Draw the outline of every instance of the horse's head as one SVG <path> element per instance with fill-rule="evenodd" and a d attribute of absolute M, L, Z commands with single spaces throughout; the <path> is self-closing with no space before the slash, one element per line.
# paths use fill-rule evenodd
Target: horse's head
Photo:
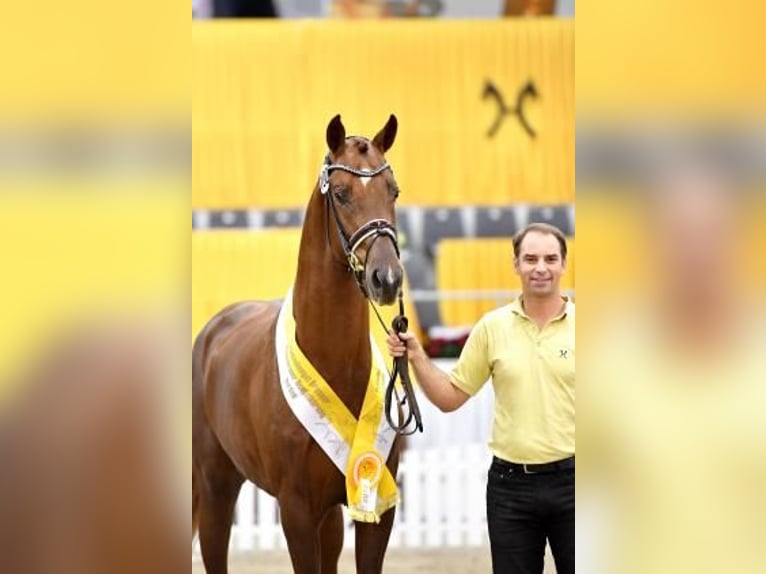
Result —
<path fill-rule="evenodd" d="M 362 290 L 377 304 L 390 304 L 395 301 L 402 287 L 403 272 L 399 257 L 396 233 L 394 205 L 399 192 L 394 176 L 384 157 L 385 152 L 393 145 L 397 130 L 397 120 L 393 114 L 372 141 L 362 137 L 347 137 L 340 116 L 336 115 L 328 125 L 326 135 L 329 151 L 320 178 L 320 191 L 327 197 L 329 216 L 334 219 L 338 237 L 346 258 Z"/>

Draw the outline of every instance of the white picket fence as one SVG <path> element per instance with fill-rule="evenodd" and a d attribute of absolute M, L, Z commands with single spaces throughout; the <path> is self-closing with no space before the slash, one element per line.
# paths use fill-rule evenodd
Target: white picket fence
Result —
<path fill-rule="evenodd" d="M 404 451 L 400 465 L 397 480 L 400 489 L 401 501 L 396 510 L 396 516 L 389 547 L 443 547 L 478 546 L 488 544 L 485 499 L 486 475 L 491 456 L 485 444 L 471 444 Z M 243 487 L 238 500 L 230 547 L 231 552 L 246 552 L 256 550 L 286 549 L 287 545 L 280 524 L 278 507 L 274 498 L 247 482 Z M 345 548 L 354 548 L 353 522 L 346 516 Z M 199 556 L 198 543 L 194 544 L 194 555 Z"/>

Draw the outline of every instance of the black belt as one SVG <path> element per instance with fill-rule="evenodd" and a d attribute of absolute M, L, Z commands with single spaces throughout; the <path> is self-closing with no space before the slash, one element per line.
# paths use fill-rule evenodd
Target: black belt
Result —
<path fill-rule="evenodd" d="M 493 466 L 497 466 L 505 470 L 509 470 L 513 472 L 520 472 L 526 474 L 551 473 L 571 470 L 575 469 L 575 458 L 574 456 L 561 460 L 547 463 L 533 464 L 525 464 L 506 461 L 495 456 L 493 459 Z"/>

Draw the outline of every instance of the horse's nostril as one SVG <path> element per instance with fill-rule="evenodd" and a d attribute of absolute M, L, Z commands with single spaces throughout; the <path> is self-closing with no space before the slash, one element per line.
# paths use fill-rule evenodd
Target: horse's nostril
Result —
<path fill-rule="evenodd" d="M 401 287 L 403 282 L 403 272 L 401 268 L 399 268 L 395 271 L 394 276 L 394 282 L 397 288 L 397 289 Z"/>
<path fill-rule="evenodd" d="M 371 293 L 380 298 L 381 303 L 391 302 L 397 295 L 401 289 L 402 277 L 402 271 L 392 266 L 385 266 L 372 269 L 369 274 L 369 286 Z"/>
<path fill-rule="evenodd" d="M 379 289 L 382 287 L 382 282 L 380 278 L 379 271 L 380 270 L 375 270 L 372 274 L 372 283 L 374 288 Z"/>

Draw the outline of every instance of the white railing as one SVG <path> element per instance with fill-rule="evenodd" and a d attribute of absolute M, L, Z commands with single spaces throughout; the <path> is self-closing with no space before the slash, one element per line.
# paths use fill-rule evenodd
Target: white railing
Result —
<path fill-rule="evenodd" d="M 401 501 L 396 510 L 396 516 L 389 547 L 443 547 L 478 546 L 488 544 L 485 499 L 486 475 L 491 456 L 485 444 L 471 444 L 416 450 L 408 450 L 403 453 L 397 479 L 400 489 Z M 230 547 L 231 552 L 261 550 L 287 549 L 280 522 L 276 500 L 247 481 L 243 487 L 238 500 Z M 345 548 L 354 548 L 353 522 L 346 517 Z M 198 555 L 199 549 L 195 542 L 193 554 Z"/>

